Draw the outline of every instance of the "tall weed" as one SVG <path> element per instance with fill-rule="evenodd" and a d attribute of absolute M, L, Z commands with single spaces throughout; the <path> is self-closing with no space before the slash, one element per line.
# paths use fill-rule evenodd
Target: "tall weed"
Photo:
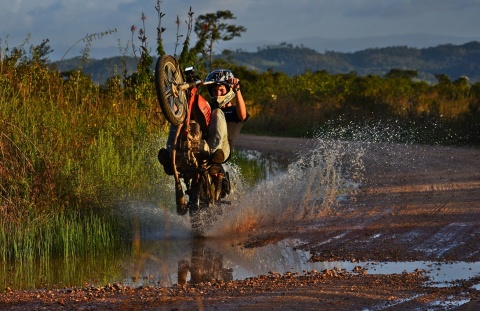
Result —
<path fill-rule="evenodd" d="M 118 236 L 118 227 L 107 215 L 123 200 L 135 198 L 156 201 L 162 197 L 162 192 L 157 190 L 163 175 L 156 160 L 157 145 L 161 143 L 165 122 L 158 109 L 152 83 L 132 84 L 121 80 L 102 87 L 93 83 L 90 78 L 79 71 L 62 74 L 45 64 L 28 58 L 24 52 L 16 50 L 9 54 L 2 53 L 0 72 L 0 190 L 0 260 L 17 259 L 26 260 L 34 257 L 61 253 L 66 256 L 104 249 Z M 141 90 L 142 96 L 135 96 L 137 89 Z"/>

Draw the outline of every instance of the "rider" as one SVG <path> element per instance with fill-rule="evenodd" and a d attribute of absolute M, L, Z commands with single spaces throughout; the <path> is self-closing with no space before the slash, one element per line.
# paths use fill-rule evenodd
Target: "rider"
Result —
<path fill-rule="evenodd" d="M 215 82 L 206 86 L 212 101 L 211 105 L 212 109 L 212 114 L 208 131 L 208 144 L 211 150 L 213 157 L 213 162 L 222 162 L 229 158 L 231 150 L 238 135 L 244 123 L 248 117 L 246 106 L 240 88 L 240 80 L 234 77 L 233 73 L 229 70 L 223 69 L 219 69 L 213 71 L 207 75 L 205 82 Z M 236 96 L 236 105 L 231 101 Z M 221 153 L 223 153 L 223 160 L 221 154 Z M 220 159 L 222 161 L 214 161 Z"/>
<path fill-rule="evenodd" d="M 235 141 L 242 127 L 249 116 L 247 112 L 245 103 L 240 88 L 240 80 L 234 77 L 233 73 L 227 69 L 217 69 L 207 75 L 205 82 L 215 82 L 212 84 L 208 84 L 207 88 L 212 101 L 210 104 L 212 111 L 208 132 L 207 142 L 209 146 L 211 154 L 210 161 L 212 165 L 211 172 L 216 178 L 216 184 L 221 185 L 224 176 L 220 169 L 220 164 L 228 160 Z M 158 159 L 163 166 L 166 173 L 172 175 L 173 171 L 169 155 L 172 148 L 176 127 L 171 127 L 167 144 L 167 149 L 162 148 L 158 155 Z M 231 101 L 236 96 L 236 105 Z"/>

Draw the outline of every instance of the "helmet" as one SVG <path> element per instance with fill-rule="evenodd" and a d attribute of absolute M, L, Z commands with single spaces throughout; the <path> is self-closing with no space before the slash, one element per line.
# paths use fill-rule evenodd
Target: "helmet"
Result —
<path fill-rule="evenodd" d="M 233 74 L 230 70 L 226 69 L 217 69 L 208 74 L 204 82 L 208 82 L 212 81 L 216 84 L 222 84 L 226 86 L 228 93 L 230 90 L 230 86 L 228 82 L 228 80 L 234 78 Z M 214 96 L 213 89 L 214 84 L 209 84 L 211 85 L 207 85 L 207 87 L 209 94 L 213 99 L 217 96 Z"/>

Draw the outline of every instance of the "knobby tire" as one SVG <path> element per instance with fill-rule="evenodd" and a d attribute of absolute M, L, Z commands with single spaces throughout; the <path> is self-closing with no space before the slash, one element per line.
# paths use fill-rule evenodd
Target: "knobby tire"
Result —
<path fill-rule="evenodd" d="M 173 125 L 177 126 L 183 123 L 186 117 L 188 107 L 187 90 L 176 92 L 176 86 L 184 83 L 183 75 L 177 61 L 171 55 L 162 55 L 157 61 L 155 68 L 155 84 L 157 96 L 161 109 L 167 121 Z"/>
<path fill-rule="evenodd" d="M 195 193 L 192 193 L 192 197 L 189 197 L 189 202 L 190 218 L 193 232 L 197 236 L 203 236 L 206 230 L 211 224 L 213 220 L 213 211 L 212 209 L 214 204 L 212 201 L 212 194 L 211 190 L 212 184 L 207 176 L 202 176 L 197 184 L 193 185 L 191 190 L 194 190 Z"/>

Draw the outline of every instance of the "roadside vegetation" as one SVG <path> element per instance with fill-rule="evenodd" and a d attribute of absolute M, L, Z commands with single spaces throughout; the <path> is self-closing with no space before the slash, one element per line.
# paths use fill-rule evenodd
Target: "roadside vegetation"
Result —
<path fill-rule="evenodd" d="M 242 80 L 245 96 L 249 101 L 252 118 L 245 126 L 245 130 L 259 134 L 285 136 L 309 137 L 325 133 L 330 137 L 345 139 L 362 136 L 361 129 L 376 128 L 377 133 L 376 140 L 393 140 L 400 142 L 453 145 L 480 145 L 480 82 L 471 85 L 466 77 L 452 81 L 446 76 L 441 74 L 437 75 L 438 83 L 432 84 L 416 79 L 417 71 L 393 69 L 383 76 L 370 75 L 362 77 L 354 73 L 346 74 L 329 74 L 325 71 L 307 72 L 301 75 L 290 77 L 280 72 L 269 72 L 259 73 L 246 70 L 240 67 L 232 68 Z M 368 140 L 373 137 L 363 137 Z"/>
<path fill-rule="evenodd" d="M 155 162 L 155 142 L 164 126 L 155 102 L 153 84 L 133 84 L 123 87 L 115 77 L 105 86 L 94 85 L 80 70 L 62 74 L 49 67 L 46 55 L 48 48 L 45 41 L 39 46 L 32 46 L 28 53 L 21 47 L 4 54 L 0 66 L 0 193 L 1 197 L 0 214 L 0 260 L 14 259 L 19 260 L 43 255 L 83 253 L 95 243 L 94 250 L 101 250 L 113 244 L 115 225 L 107 220 L 109 214 L 97 211 L 108 211 L 116 200 L 149 195 L 158 195 L 162 188 L 153 186 L 161 176 Z"/>
<path fill-rule="evenodd" d="M 59 72 L 48 59 L 50 48 L 46 39 L 40 45 L 30 45 L 28 38 L 23 45 L 11 49 L 6 45 L 0 47 L 0 261 L 28 261 L 36 258 L 58 255 L 67 257 L 92 254 L 116 247 L 122 240 L 122 227 L 112 215 L 120 202 L 131 200 L 144 200 L 152 202 L 173 201 L 164 185 L 171 181 L 163 173 L 156 159 L 157 150 L 164 144 L 167 126 L 156 99 L 153 78 L 153 60 L 143 26 L 138 29 L 133 26 L 131 47 L 137 61 L 137 72 L 128 76 L 119 68 L 111 68 L 112 76 L 104 85 L 98 85 L 79 68 L 68 72 Z M 359 76 L 355 74 L 330 74 L 325 71 L 308 72 L 291 77 L 281 72 L 257 72 L 229 62 L 227 57 L 213 60 L 209 52 L 217 40 L 231 40 L 247 29 L 224 23 L 235 17 L 227 10 L 210 15 L 200 16 L 198 25 L 190 10 L 187 21 L 187 34 L 178 57 L 182 65 L 195 65 L 201 77 L 211 68 L 228 67 L 242 80 L 242 88 L 251 117 L 244 131 L 258 134 L 306 137 L 328 132 L 330 136 L 345 139 L 353 138 L 355 129 L 367 126 L 395 125 L 402 134 L 398 136 L 398 141 L 441 144 L 480 145 L 480 83 L 471 84 L 464 78 L 452 81 L 446 75 L 437 75 L 438 83 L 432 85 L 416 79 L 416 72 L 394 69 L 384 76 Z M 157 1 L 159 25 L 155 51 L 157 55 L 164 54 L 161 35 L 164 30 L 161 25 L 162 12 Z M 95 36 L 90 36 L 82 53 L 82 63 L 88 63 L 90 45 Z M 192 28 L 197 33 L 198 41 L 190 45 Z M 133 43 L 135 36 L 141 41 L 138 50 Z M 219 25 L 223 27 L 206 27 L 205 22 Z M 218 34 L 213 29 L 224 31 Z"/>

